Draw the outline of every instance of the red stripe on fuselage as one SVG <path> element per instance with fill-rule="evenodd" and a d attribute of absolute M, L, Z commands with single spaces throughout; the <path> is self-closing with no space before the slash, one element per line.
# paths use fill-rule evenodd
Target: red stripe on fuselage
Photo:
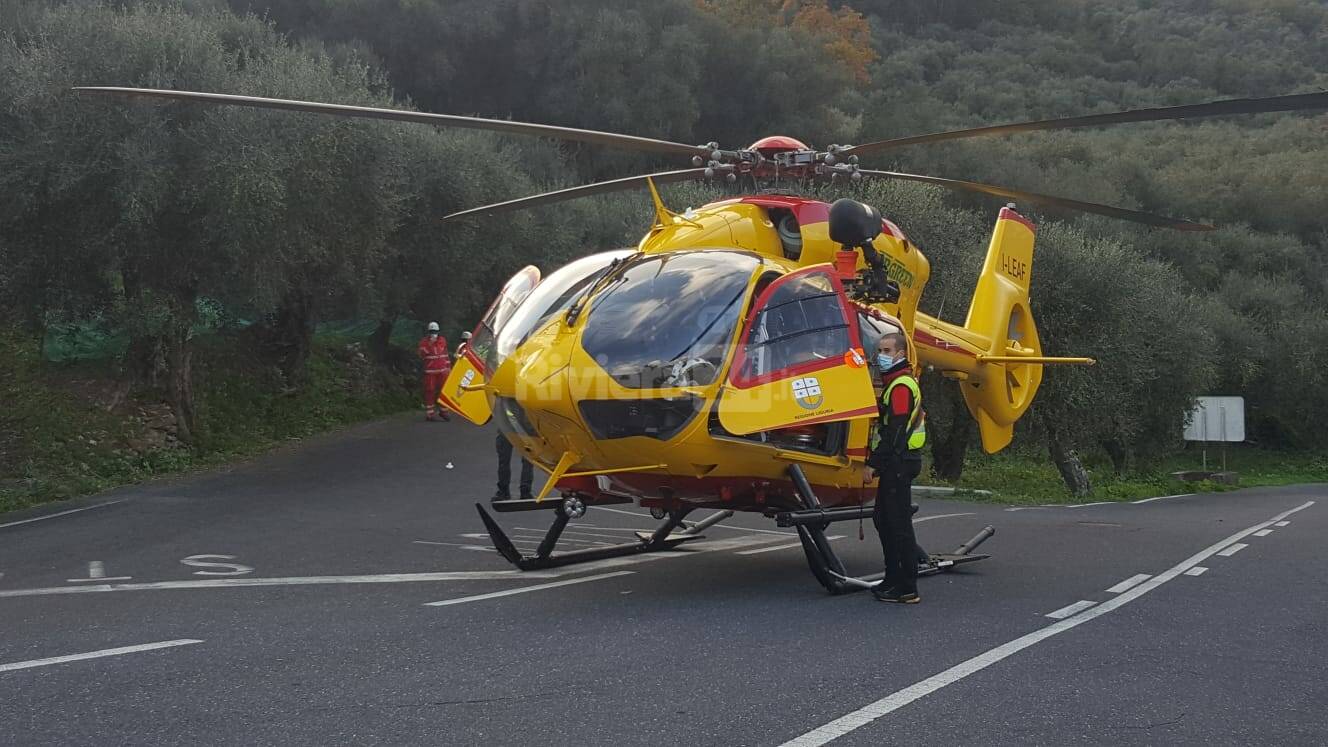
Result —
<path fill-rule="evenodd" d="M 915 330 L 914 337 L 915 342 L 937 349 L 949 352 L 955 352 L 972 357 L 976 357 L 975 353 L 965 348 L 947 340 L 943 340 L 921 330 Z"/>

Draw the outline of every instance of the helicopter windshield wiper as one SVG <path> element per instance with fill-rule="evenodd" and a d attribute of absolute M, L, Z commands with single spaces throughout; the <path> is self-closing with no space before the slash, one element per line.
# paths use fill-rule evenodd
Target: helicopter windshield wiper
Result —
<path fill-rule="evenodd" d="M 612 260 L 602 275 L 587 287 L 585 291 L 572 303 L 566 314 L 566 323 L 572 327 L 583 311 L 590 297 L 604 287 L 609 279 L 614 276 L 615 272 L 626 264 L 627 260 L 636 254 Z"/>

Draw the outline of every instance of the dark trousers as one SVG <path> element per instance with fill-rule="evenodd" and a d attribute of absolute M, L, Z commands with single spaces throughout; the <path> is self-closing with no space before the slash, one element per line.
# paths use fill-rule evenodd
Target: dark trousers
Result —
<path fill-rule="evenodd" d="M 497 495 L 510 496 L 510 490 L 511 468 L 510 463 L 514 450 L 512 444 L 502 434 L 498 434 L 496 440 L 496 446 L 498 462 Z M 533 471 L 533 464 L 522 457 L 520 480 L 520 496 L 525 497 L 532 495 Z"/>
<path fill-rule="evenodd" d="M 882 588 L 894 588 L 903 593 L 917 593 L 917 545 L 912 522 L 911 497 L 911 481 L 920 473 L 921 462 L 916 460 L 892 461 L 880 475 L 873 514 L 873 521 L 881 541 L 885 564 L 885 576 Z"/>

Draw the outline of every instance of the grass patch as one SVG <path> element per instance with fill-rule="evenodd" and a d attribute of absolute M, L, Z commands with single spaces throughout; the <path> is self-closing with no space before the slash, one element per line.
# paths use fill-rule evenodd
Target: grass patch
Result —
<path fill-rule="evenodd" d="M 1125 501 L 1174 494 L 1223 491 L 1247 487 L 1284 485 L 1328 481 L 1328 453 L 1279 451 L 1243 445 L 1227 447 L 1227 468 L 1240 474 L 1240 484 L 1235 487 L 1212 482 L 1184 482 L 1170 477 L 1172 472 L 1202 468 L 1201 449 L 1189 448 L 1149 465 L 1116 475 L 1108 460 L 1089 455 L 1085 460 L 1092 483 L 1092 493 L 1080 499 L 1069 494 L 1055 467 L 1044 453 L 1012 449 L 995 455 L 969 454 L 961 480 L 952 484 L 923 477 L 918 484 L 953 486 L 958 490 L 991 490 L 992 496 L 958 492 L 956 496 L 981 501 L 1020 505 L 1062 504 L 1101 501 Z M 1208 452 L 1208 468 L 1213 471 L 1221 467 L 1221 450 L 1210 448 Z"/>
<path fill-rule="evenodd" d="M 188 448 L 173 438 L 174 419 L 169 410 L 152 396 L 123 396 L 111 366 L 103 361 L 56 363 L 42 360 L 32 340 L 0 336 L 0 399 L 7 404 L 0 412 L 0 512 L 93 493 L 171 473 L 218 465 L 264 452 L 275 445 L 418 406 L 415 379 L 388 371 L 368 360 L 357 343 L 333 336 L 316 340 L 304 382 L 289 387 L 278 372 L 248 353 L 241 337 L 217 335 L 198 340 L 194 366 L 199 427 L 196 446 Z"/>

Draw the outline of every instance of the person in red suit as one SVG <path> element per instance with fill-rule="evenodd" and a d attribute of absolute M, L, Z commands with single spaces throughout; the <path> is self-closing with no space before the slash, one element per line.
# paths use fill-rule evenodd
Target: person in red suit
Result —
<path fill-rule="evenodd" d="M 426 408 L 426 420 L 430 421 L 450 419 L 446 412 L 438 409 L 437 402 L 440 391 L 450 372 L 451 362 L 447 340 L 439 334 L 439 325 L 435 322 L 429 322 L 427 329 L 427 335 L 418 343 L 417 352 L 424 365 L 423 382 L 423 392 Z"/>

